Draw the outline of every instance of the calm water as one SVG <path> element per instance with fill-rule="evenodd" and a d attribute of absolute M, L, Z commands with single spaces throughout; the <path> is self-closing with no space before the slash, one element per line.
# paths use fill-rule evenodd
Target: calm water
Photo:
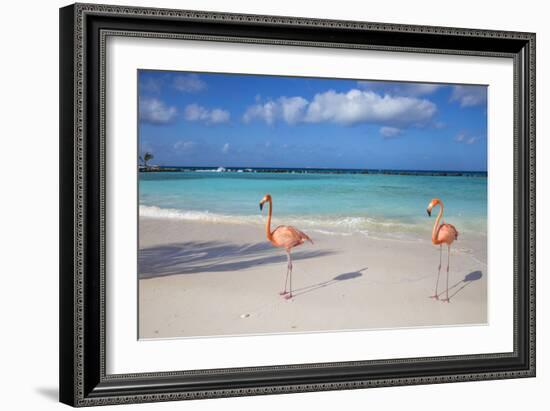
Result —
<path fill-rule="evenodd" d="M 443 200 L 445 207 L 444 220 L 455 225 L 462 234 L 486 235 L 487 203 L 487 178 L 483 176 L 455 176 L 367 174 L 273 173 L 262 172 L 248 173 L 199 171 L 139 173 L 140 215 L 200 221 L 214 221 L 244 224 L 256 224 L 264 222 L 268 211 L 260 212 L 258 203 L 267 192 L 273 196 L 274 224 L 292 224 L 302 229 L 342 235 L 358 232 L 368 236 L 403 238 L 428 238 L 435 219 L 427 217 L 426 208 L 433 196 Z"/>

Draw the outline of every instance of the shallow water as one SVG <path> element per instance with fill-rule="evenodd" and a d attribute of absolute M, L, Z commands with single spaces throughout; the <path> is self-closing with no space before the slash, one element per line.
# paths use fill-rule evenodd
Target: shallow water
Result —
<path fill-rule="evenodd" d="M 267 212 L 265 208 L 262 215 L 257 204 L 266 193 L 272 194 L 274 224 L 292 224 L 304 229 L 316 230 L 330 234 L 347 235 L 359 232 L 366 235 L 400 238 L 425 238 L 431 231 L 438 209 L 434 210 L 431 219 L 426 215 L 426 207 L 432 198 L 439 197 L 445 204 L 444 220 L 455 225 L 460 233 L 486 236 L 487 224 L 487 178 L 483 175 L 454 176 L 434 175 L 407 175 L 344 173 L 326 173 L 298 170 L 281 173 L 265 172 L 221 172 L 199 171 L 159 172 L 139 173 L 139 193 L 140 215 L 145 216 L 201 221 L 213 221 L 249 224 L 265 222 Z"/>

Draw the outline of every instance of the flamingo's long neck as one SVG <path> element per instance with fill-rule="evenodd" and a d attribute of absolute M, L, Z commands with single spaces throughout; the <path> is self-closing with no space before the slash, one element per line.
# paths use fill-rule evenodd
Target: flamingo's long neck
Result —
<path fill-rule="evenodd" d="M 432 242 L 437 245 L 438 241 L 437 234 L 438 234 L 440 223 L 443 213 L 443 207 L 444 209 L 443 203 L 439 203 L 440 209 L 432 230 Z"/>
<path fill-rule="evenodd" d="M 272 202 L 273 201 L 269 200 L 269 204 L 268 217 L 266 225 L 266 235 L 268 240 L 271 241 L 272 239 L 272 235 L 270 227 L 271 223 L 272 213 Z"/>

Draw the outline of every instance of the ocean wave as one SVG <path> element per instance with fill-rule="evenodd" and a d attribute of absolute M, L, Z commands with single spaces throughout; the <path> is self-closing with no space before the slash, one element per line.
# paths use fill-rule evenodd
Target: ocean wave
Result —
<path fill-rule="evenodd" d="M 252 216 L 235 216 L 218 214 L 205 211 L 184 210 L 169 208 L 161 208 L 157 206 L 151 206 L 139 205 L 139 215 L 143 217 L 184 220 L 193 221 L 199 221 L 219 223 L 230 223 L 237 224 L 248 223 L 261 223 L 261 215 L 255 218 Z"/>
<path fill-rule="evenodd" d="M 325 235 L 336 236 L 350 236 L 354 234 L 350 232 L 336 232 L 327 230 L 319 229 L 312 229 L 313 232 Z"/>
<path fill-rule="evenodd" d="M 356 233 L 373 237 L 381 236 L 401 239 L 416 238 L 420 235 L 427 235 L 432 228 L 416 224 L 363 216 L 284 216 L 273 219 L 271 226 L 275 227 L 280 224 L 296 226 L 304 230 L 309 230 L 327 235 L 342 235 L 347 236 Z M 189 221 L 232 224 L 263 225 L 266 221 L 266 215 L 226 215 L 205 211 L 185 210 L 152 206 L 140 205 L 139 213 L 141 217 L 184 220 Z"/>

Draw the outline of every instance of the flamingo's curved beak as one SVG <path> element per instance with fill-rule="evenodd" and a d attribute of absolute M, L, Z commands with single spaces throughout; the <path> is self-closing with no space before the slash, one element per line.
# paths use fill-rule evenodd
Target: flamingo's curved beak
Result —
<path fill-rule="evenodd" d="M 426 210 L 428 215 L 429 216 L 431 217 L 431 209 L 428 209 Z"/>
<path fill-rule="evenodd" d="M 259 205 L 260 211 L 264 210 L 263 209 L 263 202 L 260 202 Z"/>

